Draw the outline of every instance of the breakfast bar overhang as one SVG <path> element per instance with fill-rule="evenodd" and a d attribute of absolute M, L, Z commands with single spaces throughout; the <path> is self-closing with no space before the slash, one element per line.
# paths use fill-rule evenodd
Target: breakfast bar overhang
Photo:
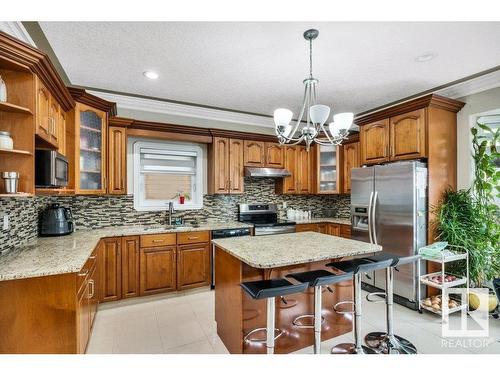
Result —
<path fill-rule="evenodd" d="M 297 233 L 268 236 L 242 237 L 219 239 L 212 241 L 215 246 L 215 317 L 217 324 L 217 333 L 229 351 L 234 354 L 265 353 L 266 349 L 264 344 L 248 342 L 244 340 L 245 335 L 254 329 L 266 326 L 266 300 L 254 300 L 241 290 L 241 282 L 287 277 L 290 273 L 321 269 L 332 270 L 324 265 L 347 257 L 366 256 L 382 250 L 381 246 L 372 244 L 314 232 Z M 309 288 L 306 292 L 276 299 L 276 327 L 285 332 L 275 343 L 275 353 L 290 353 L 314 344 L 314 336 L 312 330 L 291 324 L 297 316 L 312 313 L 314 308 L 313 289 Z M 348 313 L 339 314 L 333 310 L 333 306 L 340 301 L 352 300 L 352 281 L 344 281 L 322 291 L 323 297 L 322 315 L 324 319 L 322 326 L 322 341 L 347 333 L 352 330 L 352 314 Z"/>

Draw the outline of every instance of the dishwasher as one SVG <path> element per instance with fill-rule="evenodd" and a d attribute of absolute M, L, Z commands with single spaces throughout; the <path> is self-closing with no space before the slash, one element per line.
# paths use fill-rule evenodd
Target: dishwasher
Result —
<path fill-rule="evenodd" d="M 212 239 L 228 238 L 232 237 L 251 236 L 251 228 L 239 228 L 237 229 L 228 229 L 216 230 L 212 231 Z M 211 281 L 210 285 L 211 289 L 215 289 L 215 246 L 213 243 L 211 246 Z"/>

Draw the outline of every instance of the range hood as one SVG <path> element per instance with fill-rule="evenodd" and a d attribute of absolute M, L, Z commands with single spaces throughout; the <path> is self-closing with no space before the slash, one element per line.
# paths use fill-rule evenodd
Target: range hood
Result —
<path fill-rule="evenodd" d="M 291 173 L 285 169 L 275 168 L 270 168 L 250 167 L 245 167 L 244 172 L 245 176 L 248 177 L 257 177 L 278 178 L 291 176 Z"/>

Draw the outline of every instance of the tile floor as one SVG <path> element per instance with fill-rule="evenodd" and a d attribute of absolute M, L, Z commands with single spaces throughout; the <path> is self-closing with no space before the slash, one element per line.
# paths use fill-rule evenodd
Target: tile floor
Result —
<path fill-rule="evenodd" d="M 91 338 L 87 350 L 87 354 L 122 353 L 213 354 L 224 354 L 229 353 L 216 333 L 216 324 L 214 320 L 214 292 L 205 289 L 171 295 L 162 295 L 108 303 L 101 306 L 97 314 Z M 442 345 L 440 318 L 430 313 L 419 314 L 396 304 L 395 313 L 395 332 L 413 342 L 420 353 L 462 354 L 479 353 L 493 353 L 500 354 L 500 320 L 490 320 L 490 337 L 485 341 L 463 339 L 459 341 L 457 347 L 451 348 Z M 379 331 L 384 329 L 385 304 L 364 303 L 362 335 L 372 331 Z M 322 343 L 323 352 L 327 353 L 334 344 L 353 341 L 352 332 Z M 298 353 L 312 353 L 312 347 L 301 349 Z M 458 315 L 451 318 L 458 321 Z"/>

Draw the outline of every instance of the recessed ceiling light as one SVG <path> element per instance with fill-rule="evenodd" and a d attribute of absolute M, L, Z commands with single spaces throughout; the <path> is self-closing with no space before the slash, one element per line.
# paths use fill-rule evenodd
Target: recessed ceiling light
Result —
<path fill-rule="evenodd" d="M 415 59 L 416 62 L 426 62 L 431 60 L 436 56 L 432 53 L 427 53 L 429 54 L 424 54 L 417 57 Z"/>
<path fill-rule="evenodd" d="M 149 79 L 153 80 L 158 79 L 159 76 L 158 73 L 151 71 L 145 71 L 144 70 L 143 75 Z"/>

